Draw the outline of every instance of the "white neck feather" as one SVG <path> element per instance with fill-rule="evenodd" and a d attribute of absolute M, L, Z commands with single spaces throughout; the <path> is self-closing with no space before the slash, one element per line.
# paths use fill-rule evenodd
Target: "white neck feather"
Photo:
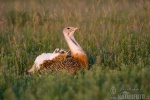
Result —
<path fill-rule="evenodd" d="M 83 50 L 76 40 L 75 39 L 73 35 L 70 36 L 66 34 L 64 35 L 65 37 L 65 39 L 72 53 L 80 53 L 85 54 Z"/>

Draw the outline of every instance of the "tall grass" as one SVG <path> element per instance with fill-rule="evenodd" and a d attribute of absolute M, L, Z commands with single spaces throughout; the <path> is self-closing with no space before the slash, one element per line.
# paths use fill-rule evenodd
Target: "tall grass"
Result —
<path fill-rule="evenodd" d="M 0 99 L 13 100 L 42 99 L 49 100 L 68 99 L 81 100 L 85 99 L 89 100 L 94 99 L 104 99 L 106 100 L 111 99 L 118 94 L 120 89 L 131 89 L 136 88 L 140 89 L 136 91 L 128 90 L 131 93 L 144 94 L 149 97 L 150 91 L 149 81 L 150 75 L 149 73 L 150 67 L 150 13 L 149 15 L 150 7 L 150 2 L 145 0 L 125 0 L 121 1 L 115 0 L 84 0 L 80 1 L 74 0 L 61 0 L 57 1 L 53 0 L 48 1 L 40 0 L 25 1 L 17 0 L 14 1 L 9 0 L 5 1 L 0 1 Z M 87 54 L 89 58 L 89 70 L 83 70 L 79 72 L 79 75 L 75 76 L 69 76 L 64 73 L 61 74 L 47 73 L 40 77 L 36 73 L 31 77 L 24 77 L 24 70 L 29 69 L 38 55 L 44 52 L 51 52 L 58 47 L 68 50 L 68 47 L 63 37 L 62 30 L 65 26 L 76 26 L 80 29 L 75 33 L 75 37 Z M 114 86 L 118 92 L 115 95 L 111 94 L 110 90 Z"/>

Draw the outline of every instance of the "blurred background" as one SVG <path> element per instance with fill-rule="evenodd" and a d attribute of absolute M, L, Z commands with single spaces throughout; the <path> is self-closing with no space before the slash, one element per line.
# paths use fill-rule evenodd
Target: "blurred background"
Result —
<path fill-rule="evenodd" d="M 134 87 L 142 88 L 142 90 L 135 93 L 144 93 L 145 95 L 149 95 L 150 88 L 149 84 L 150 48 L 150 0 L 0 0 L 0 99 L 14 100 L 33 99 L 47 99 L 51 98 L 52 100 L 57 99 L 78 99 L 82 100 L 84 99 L 88 100 L 95 99 L 105 99 L 107 100 L 111 98 L 110 89 L 113 84 L 116 89 Z M 78 76 L 57 75 L 50 73 L 41 78 L 36 74 L 35 76 L 28 78 L 24 77 L 24 71 L 32 66 L 36 57 L 44 52 L 53 52 L 57 48 L 62 48 L 68 51 L 68 47 L 62 33 L 62 31 L 65 26 L 72 26 L 79 27 L 79 30 L 75 33 L 75 37 L 88 56 L 89 60 L 89 70 L 81 71 Z M 45 94 L 42 97 L 41 94 Z"/>

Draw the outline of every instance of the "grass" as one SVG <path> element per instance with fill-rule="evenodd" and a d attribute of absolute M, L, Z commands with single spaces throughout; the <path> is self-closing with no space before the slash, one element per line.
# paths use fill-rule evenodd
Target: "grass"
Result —
<path fill-rule="evenodd" d="M 85 0 L 81 1 L 71 0 L 61 0 L 57 1 L 53 0 L 48 1 L 40 0 L 25 1 L 17 0 L 14 1 L 8 0 L 6 1 L 0 1 L 0 67 L 0 100 L 51 100 L 92 100 L 101 100 L 118 99 L 116 97 L 121 93 L 125 91 L 131 94 L 144 94 L 146 99 L 150 98 L 150 88 L 149 84 L 150 72 L 149 74 L 150 66 L 150 16 L 149 12 L 150 8 L 150 2 L 145 0 L 125 0 L 121 1 L 115 0 Z M 63 27 L 72 25 L 81 28 L 75 33 L 75 37 L 81 46 L 82 46 L 89 58 L 89 69 L 81 70 L 77 76 L 68 76 L 65 72 L 61 74 L 50 73 L 46 73 L 40 77 L 36 73 L 31 77 L 25 77 L 23 74 L 25 70 L 31 68 L 36 56 L 44 52 L 51 52 L 58 47 L 67 50 L 68 48 L 63 36 L 62 31 Z M 112 87 L 116 88 L 116 92 L 111 91 Z"/>

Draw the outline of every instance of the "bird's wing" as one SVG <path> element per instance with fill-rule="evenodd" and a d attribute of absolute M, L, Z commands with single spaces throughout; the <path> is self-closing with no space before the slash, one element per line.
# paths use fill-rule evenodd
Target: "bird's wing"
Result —
<path fill-rule="evenodd" d="M 43 64 L 41 64 L 41 66 L 39 70 L 38 70 L 41 75 L 43 69 L 47 71 L 52 70 L 50 71 L 58 72 L 64 69 L 65 70 L 69 73 L 67 74 L 74 74 L 75 73 L 76 75 L 77 72 L 81 67 L 79 62 L 74 58 L 70 56 L 65 57 L 67 56 L 59 56 L 54 59 L 52 60 L 45 60 Z"/>

